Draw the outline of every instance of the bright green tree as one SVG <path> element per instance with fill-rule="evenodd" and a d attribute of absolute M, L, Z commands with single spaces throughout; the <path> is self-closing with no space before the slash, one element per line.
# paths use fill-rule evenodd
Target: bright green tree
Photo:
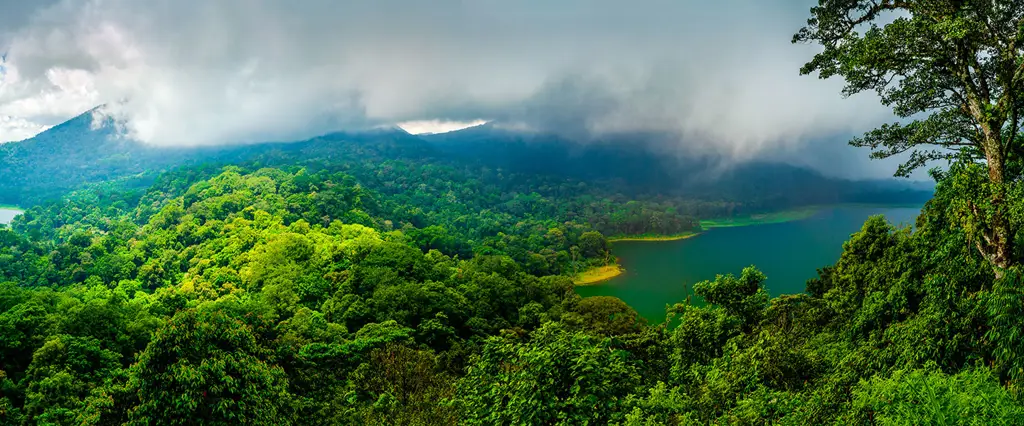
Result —
<path fill-rule="evenodd" d="M 569 332 L 556 323 L 547 323 L 524 342 L 511 334 L 490 339 L 460 385 L 459 404 L 464 411 L 463 424 L 499 425 L 542 424 L 574 425 L 585 424 L 605 424 L 620 414 L 625 396 L 636 391 L 641 379 L 638 366 L 628 352 L 611 347 L 609 339 L 596 338 L 581 332 Z"/>
<path fill-rule="evenodd" d="M 695 293 L 709 303 L 721 306 L 729 314 L 741 319 L 748 330 L 757 323 L 763 310 L 768 306 L 769 296 L 764 287 L 766 276 L 755 267 L 751 266 L 743 269 L 740 277 L 736 277 L 732 274 L 716 276 L 715 280 L 696 283 L 693 288 Z"/>
<path fill-rule="evenodd" d="M 869 381 L 862 381 L 854 391 L 854 407 L 869 423 L 884 425 L 950 424 L 971 425 L 1000 425 L 1019 424 L 1024 415 L 1024 408 L 1014 402 L 1012 397 L 985 368 L 968 368 L 955 375 L 948 375 L 933 369 L 924 369 L 909 371 L 898 371 L 890 376 L 873 378 Z"/>

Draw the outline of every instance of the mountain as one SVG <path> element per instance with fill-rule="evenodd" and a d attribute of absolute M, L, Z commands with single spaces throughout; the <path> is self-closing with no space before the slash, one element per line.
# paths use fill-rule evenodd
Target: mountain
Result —
<path fill-rule="evenodd" d="M 0 145 L 0 203 L 28 206 L 56 198 L 83 186 L 115 182 L 126 187 L 142 187 L 170 168 L 202 163 L 225 164 L 257 163 L 266 165 L 309 164 L 333 165 L 357 162 L 378 162 L 399 159 L 463 168 L 481 167 L 512 172 L 523 176 L 540 175 L 613 186 L 628 194 L 662 194 L 693 199 L 741 201 L 751 207 L 766 209 L 812 204 L 863 202 L 924 201 L 932 192 L 889 181 L 859 182 L 830 178 L 810 169 L 777 163 L 752 162 L 721 169 L 713 158 L 704 157 L 681 158 L 658 151 L 659 135 L 647 134 L 616 135 L 584 144 L 557 135 L 516 131 L 485 125 L 442 134 L 414 136 L 398 127 L 382 127 L 351 132 L 337 132 L 302 141 L 204 147 L 158 147 L 119 137 L 112 121 L 101 118 L 99 110 L 91 110 L 25 141 Z"/>
<path fill-rule="evenodd" d="M 3 189 L 0 193 L 0 203 L 17 204 L 28 200 L 58 196 L 62 192 L 87 183 L 111 180 L 138 173 L 147 169 L 180 162 L 184 152 L 179 149 L 159 150 L 117 137 L 109 122 L 94 128 L 94 109 L 43 132 L 31 139 L 0 145 L 0 183 Z"/>
<path fill-rule="evenodd" d="M 396 127 L 370 129 L 355 133 L 338 132 L 301 142 L 272 142 L 248 145 L 230 145 L 207 147 L 170 147 L 145 144 L 119 136 L 112 121 L 103 117 L 97 107 L 27 140 L 0 145 L 0 203 L 27 206 L 57 198 L 69 191 L 88 185 L 122 181 L 131 186 L 144 187 L 162 172 L 171 168 L 200 163 L 239 163 L 270 153 L 295 152 L 316 155 L 315 150 L 337 142 L 358 143 L 376 142 L 381 152 L 396 154 L 385 142 L 424 144 L 421 140 Z M 416 155 L 426 155 L 422 149 Z"/>
<path fill-rule="evenodd" d="M 488 124 L 441 134 L 420 136 L 440 151 L 449 156 L 483 163 L 524 173 L 546 173 L 587 180 L 600 179 L 621 179 L 632 184 L 649 188 L 667 189 L 678 183 L 681 171 L 691 168 L 708 169 L 708 164 L 693 160 L 686 161 L 654 155 L 644 145 L 649 139 L 640 137 L 632 141 L 605 140 L 588 143 L 579 143 L 558 135 L 507 130 Z"/>
<path fill-rule="evenodd" d="M 581 180 L 615 180 L 643 191 L 655 191 L 704 199 L 764 200 L 767 204 L 819 204 L 849 202 L 867 203 L 922 202 L 930 197 L 932 187 L 919 183 L 891 179 L 883 180 L 857 181 L 827 177 L 812 169 L 776 162 L 754 161 L 723 166 L 714 157 L 684 157 L 666 152 L 667 138 L 663 135 L 647 133 L 618 134 L 586 143 L 578 143 L 556 135 L 514 131 L 486 124 L 452 132 L 421 137 L 447 156 L 473 161 L 522 173 L 548 173 Z"/>

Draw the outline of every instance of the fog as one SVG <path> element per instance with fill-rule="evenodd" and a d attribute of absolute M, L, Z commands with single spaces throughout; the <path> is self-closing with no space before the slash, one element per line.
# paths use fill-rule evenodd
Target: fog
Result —
<path fill-rule="evenodd" d="M 582 140 L 606 133 L 649 131 L 668 133 L 669 148 L 682 154 L 716 155 L 726 161 L 780 159 L 850 176 L 889 176 L 895 168 L 891 162 L 868 164 L 867 151 L 845 147 L 845 139 L 894 118 L 871 94 L 842 99 L 840 82 L 799 75 L 798 68 L 816 52 L 816 47 L 790 44 L 791 35 L 804 23 L 813 0 L 801 1 L 578 0 L 550 1 L 445 0 L 307 1 L 241 0 L 72 0 L 35 2 L 0 0 L 0 52 L 7 52 L 0 68 L 0 141 L 19 140 L 102 103 L 104 113 L 122 122 L 126 135 L 147 143 L 163 145 L 203 145 L 305 138 L 330 131 L 396 123 L 416 123 L 417 129 L 452 128 L 449 122 L 495 121 L 513 127 L 564 133 Z"/>

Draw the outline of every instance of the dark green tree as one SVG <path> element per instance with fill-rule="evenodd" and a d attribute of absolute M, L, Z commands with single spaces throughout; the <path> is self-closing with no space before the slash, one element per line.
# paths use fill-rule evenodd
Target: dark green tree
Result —
<path fill-rule="evenodd" d="M 1024 140 L 1020 135 L 1024 98 L 1024 0 L 820 0 L 806 26 L 795 35 L 792 41 L 819 44 L 825 48 L 801 69 L 802 75 L 817 72 L 822 79 L 841 75 L 846 81 L 844 96 L 874 90 L 898 117 L 914 119 L 904 123 L 886 124 L 851 141 L 852 145 L 872 148 L 874 158 L 884 158 L 910 151 L 909 160 L 898 168 L 897 175 L 905 175 L 933 159 L 956 159 L 980 166 L 974 169 L 984 180 L 972 186 L 962 203 L 963 224 L 969 226 L 976 246 L 1000 276 L 1005 269 L 1020 262 L 1013 249 L 1018 226 L 1012 222 L 1008 197 L 1020 175 L 1019 161 L 1024 153 Z"/>
<path fill-rule="evenodd" d="M 563 322 L 583 329 L 600 336 L 613 336 L 639 332 L 644 328 L 646 322 L 634 309 L 617 297 L 605 296 L 591 296 L 593 297 L 582 298 L 572 311 L 566 313 L 562 318 Z"/>
<path fill-rule="evenodd" d="M 129 414 L 133 424 L 284 424 L 286 418 L 283 411 L 290 401 L 285 374 L 281 368 L 268 362 L 270 352 L 261 345 L 257 330 L 242 320 L 220 311 L 185 310 L 175 315 L 158 331 L 131 371 L 130 385 L 140 400 Z"/>
<path fill-rule="evenodd" d="M 27 415 L 44 424 L 74 424 L 77 410 L 84 406 L 83 402 L 93 389 L 102 384 L 104 379 L 120 368 L 118 353 L 101 348 L 98 340 L 87 337 L 83 338 L 64 335 L 57 335 L 35 352 L 32 363 L 28 369 L 26 378 L 29 383 L 27 388 L 25 410 Z"/>
<path fill-rule="evenodd" d="M 694 292 L 708 303 L 721 306 L 727 313 L 743 320 L 748 330 L 758 322 L 763 310 L 768 306 L 769 296 L 764 287 L 765 275 L 753 266 L 743 268 L 741 276 L 737 278 L 733 274 L 723 275 L 718 275 L 714 281 L 705 281 L 694 284 Z"/>
<path fill-rule="evenodd" d="M 589 231 L 581 234 L 579 241 L 579 245 L 585 257 L 601 257 L 609 250 L 608 242 L 604 236 L 598 232 L 594 231 Z"/>

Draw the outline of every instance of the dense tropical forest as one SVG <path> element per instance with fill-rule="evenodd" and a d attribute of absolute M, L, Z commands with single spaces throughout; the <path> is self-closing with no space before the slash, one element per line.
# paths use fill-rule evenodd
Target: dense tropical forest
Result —
<path fill-rule="evenodd" d="M 618 298 L 577 296 L 572 277 L 582 270 L 612 263 L 610 237 L 647 234 L 668 235 L 700 230 L 699 220 L 823 202 L 814 189 L 803 195 L 777 188 L 736 185 L 716 197 L 588 176 L 589 170 L 544 173 L 521 166 L 438 157 L 437 144 L 399 132 L 335 135 L 297 143 L 120 158 L 100 167 L 92 163 L 96 149 L 71 150 L 78 121 L 3 150 L 3 182 L 17 192 L 3 195 L 29 209 L 0 230 L 0 424 L 112 425 L 116 424 L 647 425 L 706 424 L 1024 424 L 1024 269 L 1023 137 L 1018 122 L 1024 107 L 1024 60 L 1017 42 L 1024 39 L 1024 4 L 823 0 L 796 39 L 825 47 L 803 71 L 845 77 L 848 93 L 877 89 L 898 114 L 923 120 L 881 127 L 854 141 L 883 156 L 912 152 L 901 174 L 939 158 L 951 161 L 931 172 L 936 189 L 912 228 L 897 228 L 874 216 L 844 244 L 841 258 L 819 269 L 802 294 L 768 297 L 764 275 L 755 266 L 694 285 L 694 297 L 667 308 L 664 322 L 648 322 Z M 854 29 L 888 11 L 904 9 L 908 16 L 862 34 Z M 153 152 L 106 136 L 94 140 L 112 151 Z M 74 168 L 40 162 L 45 152 L 68 152 Z M 840 197 L 894 197 L 902 191 L 851 191 Z M 817 181 L 841 193 L 848 183 Z M 943 90 L 920 90 L 935 80 Z"/>
<path fill-rule="evenodd" d="M 845 245 L 842 258 L 808 283 L 807 294 L 768 298 L 756 268 L 694 286 L 703 303 L 682 300 L 667 312 L 667 323 L 650 325 L 617 298 L 579 298 L 562 270 L 607 262 L 608 240 L 595 229 L 558 218 L 558 208 L 537 214 L 551 220 L 505 223 L 514 213 L 499 210 L 463 223 L 455 202 L 425 194 L 421 199 L 440 204 L 427 215 L 416 199 L 373 192 L 345 172 L 231 166 L 226 168 L 185 168 L 162 176 L 148 189 L 136 192 L 84 190 L 26 212 L 0 233 L 2 389 L 0 412 L 10 423 L 66 424 L 179 423 L 186 418 L 226 424 L 650 424 L 781 421 L 790 424 L 861 423 L 914 416 L 971 415 L 983 422 L 1011 423 L 1024 413 L 1016 398 L 1021 368 L 1015 306 L 1022 278 L 1014 271 L 998 280 L 952 217 L 957 197 L 957 175 L 945 174 L 914 229 L 897 230 L 875 217 Z M 511 230 L 483 239 L 488 226 Z"/>

